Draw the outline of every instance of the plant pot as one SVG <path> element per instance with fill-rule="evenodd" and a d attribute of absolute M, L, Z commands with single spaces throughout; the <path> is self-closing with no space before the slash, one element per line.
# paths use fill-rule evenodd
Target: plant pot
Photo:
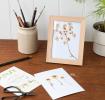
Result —
<path fill-rule="evenodd" d="M 38 34 L 36 26 L 31 27 L 27 28 L 18 27 L 18 40 L 17 38 L 18 42 L 18 50 L 20 53 L 27 54 L 31 54 L 36 52 L 38 47 L 38 35 L 36 34 Z"/>
<path fill-rule="evenodd" d="M 93 42 L 93 51 L 97 54 L 101 56 L 105 56 L 105 32 L 98 31 L 95 27 L 94 27 L 95 31 Z M 97 25 L 103 22 L 98 22 L 94 24 L 94 26 Z"/>

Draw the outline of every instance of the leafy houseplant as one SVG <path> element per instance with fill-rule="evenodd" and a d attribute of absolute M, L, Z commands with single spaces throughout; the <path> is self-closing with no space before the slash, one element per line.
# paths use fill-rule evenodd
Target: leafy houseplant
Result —
<path fill-rule="evenodd" d="M 93 43 L 93 51 L 97 54 L 103 56 L 105 56 L 105 0 L 94 0 L 96 3 L 96 10 L 92 12 L 93 14 L 93 16 L 94 14 L 96 18 L 100 18 L 104 20 L 99 22 L 94 23 L 93 27 L 95 30 L 94 38 Z M 84 2 L 87 0 L 74 0 L 76 1 L 82 3 L 80 2 Z"/>

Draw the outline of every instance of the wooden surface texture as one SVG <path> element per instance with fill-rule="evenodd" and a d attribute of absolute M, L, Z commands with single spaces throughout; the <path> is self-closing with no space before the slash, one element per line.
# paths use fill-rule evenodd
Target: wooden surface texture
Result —
<path fill-rule="evenodd" d="M 63 68 L 82 86 L 87 91 L 71 95 L 58 99 L 59 100 L 105 100 L 105 57 L 102 57 L 97 55 L 93 53 L 92 48 L 92 43 L 87 42 L 85 43 L 84 52 L 83 66 L 64 65 L 60 64 L 46 63 L 46 52 L 47 42 L 45 41 L 39 41 L 39 45 L 38 52 L 34 54 L 30 55 L 32 56 L 32 59 L 16 63 L 9 65 L 5 65 L 7 66 L 0 67 L 0 72 L 1 72 L 13 66 L 15 66 L 22 69 L 23 70 L 31 74 L 33 74 L 39 72 L 53 69 L 62 67 Z M 28 55 L 25 55 L 18 52 L 17 47 L 17 42 L 14 40 L 0 40 L 0 63 L 11 60 L 23 57 Z M 47 93 L 43 88 L 42 85 L 34 90 L 36 95 L 37 96 L 23 98 L 22 100 L 51 100 L 50 96 Z M 4 88 L 0 87 L 0 97 L 5 96 L 8 94 L 3 93 L 3 89 Z"/>

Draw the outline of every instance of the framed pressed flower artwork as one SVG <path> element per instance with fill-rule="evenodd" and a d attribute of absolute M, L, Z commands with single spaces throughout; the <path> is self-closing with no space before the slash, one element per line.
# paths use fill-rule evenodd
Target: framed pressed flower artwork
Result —
<path fill-rule="evenodd" d="M 55 16 L 50 16 L 49 21 L 48 35 L 47 52 L 46 62 L 58 63 L 65 64 L 82 65 L 83 61 L 83 54 L 84 44 L 85 28 L 85 18 L 83 17 L 71 17 Z"/>

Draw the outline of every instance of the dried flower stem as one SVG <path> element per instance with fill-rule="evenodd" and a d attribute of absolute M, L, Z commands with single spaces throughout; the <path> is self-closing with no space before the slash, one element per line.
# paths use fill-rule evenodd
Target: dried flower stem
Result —
<path fill-rule="evenodd" d="M 48 81 L 52 88 L 53 87 L 54 89 L 53 82 L 52 84 L 51 79 L 47 78 L 46 80 Z"/>
<path fill-rule="evenodd" d="M 77 59 L 72 53 L 69 47 L 67 36 L 65 33 L 65 36 L 67 41 L 67 45 L 69 52 L 70 56 L 76 59 Z"/>
<path fill-rule="evenodd" d="M 57 75 L 53 75 L 52 77 L 58 81 L 62 86 L 64 84 L 58 79 Z"/>

